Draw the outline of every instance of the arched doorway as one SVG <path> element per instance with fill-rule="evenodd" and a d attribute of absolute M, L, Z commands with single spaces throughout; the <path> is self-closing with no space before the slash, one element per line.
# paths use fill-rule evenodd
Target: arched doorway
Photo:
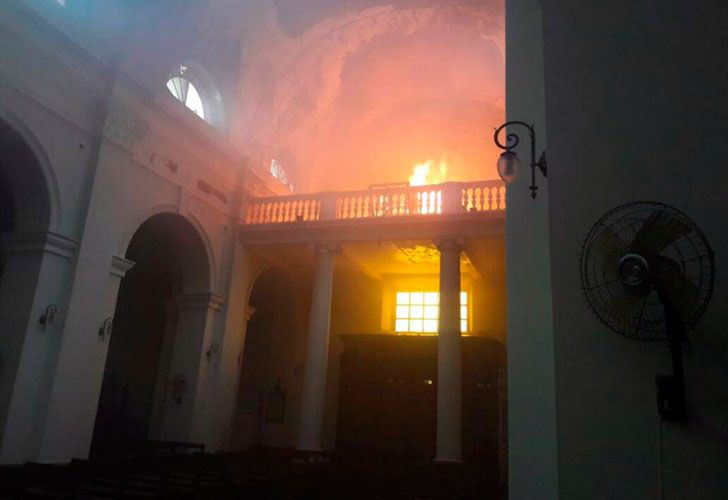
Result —
<path fill-rule="evenodd" d="M 42 168 L 31 148 L 19 133 L 0 118 L 0 234 L 13 231 L 34 232 L 43 232 L 48 230 L 51 217 L 50 197 Z M 0 274 L 2 271 L 2 254 L 0 254 Z"/>
<path fill-rule="evenodd" d="M 91 453 L 96 456 L 118 454 L 138 445 L 148 437 L 159 432 L 165 395 L 169 385 L 169 363 L 177 331 L 178 299 L 184 294 L 206 291 L 209 287 L 209 272 L 207 251 L 201 237 L 189 221 L 175 214 L 157 214 L 142 224 L 131 239 L 125 257 L 136 264 L 127 272 L 120 285 L 103 382 L 98 408 Z"/>
<path fill-rule="evenodd" d="M 288 447 L 292 445 L 294 427 L 293 420 L 292 393 L 296 392 L 295 343 L 296 320 L 293 285 L 286 272 L 276 268 L 269 268 L 258 277 L 251 292 L 249 304 L 254 311 L 247 325 L 244 349 L 242 358 L 233 444 L 233 449 L 246 449 L 260 447 Z"/>
<path fill-rule="evenodd" d="M 7 440 L 3 439 L 8 424 L 6 420 L 16 384 L 28 331 L 37 327 L 38 323 L 30 322 L 44 260 L 48 258 L 49 252 L 28 249 L 42 242 L 41 249 L 50 246 L 46 238 L 52 216 L 50 192 L 42 165 L 29 141 L 7 122 L 0 118 L 0 442 L 7 444 Z M 45 349 L 52 345 L 52 341 L 43 339 L 35 342 L 36 351 L 28 356 L 31 360 L 25 366 L 33 365 L 35 379 L 40 379 L 46 366 Z M 27 398 L 37 395 L 32 380 L 18 397 Z M 22 419 L 31 419 L 32 415 L 23 414 Z"/>

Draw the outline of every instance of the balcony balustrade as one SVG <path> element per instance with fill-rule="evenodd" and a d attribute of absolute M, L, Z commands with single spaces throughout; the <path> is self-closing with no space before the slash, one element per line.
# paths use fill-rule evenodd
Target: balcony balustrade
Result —
<path fill-rule="evenodd" d="M 311 194 L 257 198 L 251 200 L 244 206 L 243 220 L 245 224 L 272 224 L 336 220 L 365 219 L 392 217 L 423 217 L 447 214 L 494 212 L 502 212 L 506 209 L 505 186 L 501 181 L 477 181 L 475 182 L 451 182 L 437 185 L 393 187 L 343 192 L 324 192 Z"/>

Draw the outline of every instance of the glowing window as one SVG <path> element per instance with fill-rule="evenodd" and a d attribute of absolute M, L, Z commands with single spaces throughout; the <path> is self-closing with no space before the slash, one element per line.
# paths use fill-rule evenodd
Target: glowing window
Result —
<path fill-rule="evenodd" d="M 431 291 L 419 291 L 413 292 L 405 291 L 396 293 L 395 324 L 395 332 L 402 333 L 437 333 L 438 329 L 439 309 L 439 292 Z M 468 331 L 468 292 L 460 292 L 460 329 L 463 333 Z"/>
<path fill-rule="evenodd" d="M 205 119 L 205 111 L 202 100 L 198 89 L 184 76 L 187 71 L 187 66 L 180 65 L 176 74 L 173 74 L 167 81 L 167 87 L 174 97 L 184 104 L 189 109 L 202 119 Z"/>

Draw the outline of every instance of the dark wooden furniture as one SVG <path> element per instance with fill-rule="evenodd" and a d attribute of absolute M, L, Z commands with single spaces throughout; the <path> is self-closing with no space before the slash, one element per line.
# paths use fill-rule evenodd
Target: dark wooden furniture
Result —
<path fill-rule="evenodd" d="M 437 337 L 378 334 L 341 335 L 344 345 L 341 361 L 336 450 L 341 454 L 380 459 L 387 457 L 409 460 L 433 459 L 435 452 L 437 380 Z M 463 338 L 463 457 L 469 461 L 487 462 L 498 468 L 499 445 L 504 438 L 503 420 L 499 414 L 505 410 L 503 389 L 505 364 L 505 348 L 501 342 L 489 338 L 472 336 Z"/>

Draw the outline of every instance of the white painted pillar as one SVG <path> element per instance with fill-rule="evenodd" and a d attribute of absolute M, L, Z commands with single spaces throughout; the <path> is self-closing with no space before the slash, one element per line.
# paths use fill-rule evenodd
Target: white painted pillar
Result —
<path fill-rule="evenodd" d="M 49 395 L 49 386 L 60 341 L 67 304 L 67 293 L 73 266 L 76 242 L 54 233 L 9 233 L 2 235 L 5 260 L 0 288 L 0 464 L 15 464 L 36 459 Z M 55 315 L 43 326 L 38 320 L 52 304 L 56 309 Z"/>
<path fill-rule="evenodd" d="M 334 256 L 341 251 L 338 246 L 329 244 L 321 244 L 314 246 L 317 257 L 317 264 L 314 281 L 308 329 L 307 347 L 302 396 L 301 418 L 297 446 L 298 450 L 318 452 L 322 451 L 322 429 L 325 398 L 329 340 L 330 333 L 331 296 L 332 292 Z"/>
<path fill-rule="evenodd" d="M 224 312 L 223 327 L 220 350 L 217 357 L 214 361 L 217 366 L 215 397 L 216 414 L 211 423 L 212 439 L 210 445 L 212 449 L 230 449 L 238 394 L 241 361 L 248 321 L 254 309 L 246 305 L 248 298 L 245 292 L 250 286 L 250 261 L 248 252 L 236 234 L 232 252 L 229 284 L 227 288 L 228 299 Z"/>
<path fill-rule="evenodd" d="M 240 341 L 240 346 L 236 362 L 236 368 L 237 372 L 235 380 L 235 387 L 231 425 L 225 448 L 230 451 L 249 450 L 252 443 L 250 433 L 246 431 L 250 428 L 249 422 L 250 410 L 240 410 L 239 405 L 240 384 L 242 383 L 241 376 L 243 364 L 245 342 L 247 335 L 247 327 L 256 309 L 248 305 L 245 306 Z"/>
<path fill-rule="evenodd" d="M 506 232 L 507 322 L 508 485 L 509 497 L 514 500 L 529 499 L 554 500 L 559 498 L 558 432 L 557 433 L 555 341 L 551 276 L 552 271 L 549 210 L 549 182 L 537 173 L 538 197 L 536 201 L 529 196 L 530 171 L 524 167 L 521 173 L 507 188 Z M 542 10 L 545 6 L 541 0 L 510 0 L 506 2 L 506 120 L 525 120 L 535 125 L 538 140 L 536 151 L 548 150 L 547 138 L 544 71 L 544 40 Z M 520 127 L 507 132 L 517 132 L 523 141 L 518 151 L 525 167 L 528 150 L 528 138 Z"/>
<path fill-rule="evenodd" d="M 214 413 L 214 391 L 210 390 L 211 377 L 214 373 L 212 367 L 215 357 L 219 355 L 219 346 L 213 339 L 213 331 L 217 313 L 225 302 L 221 297 L 211 293 L 181 295 L 178 301 L 178 320 L 171 360 L 169 366 L 168 385 L 160 435 L 165 440 L 208 443 L 210 439 L 208 426 L 209 420 Z"/>
<path fill-rule="evenodd" d="M 440 251 L 440 294 L 438 342 L 437 418 L 436 455 L 435 460 L 441 462 L 462 462 L 462 350 L 460 330 L 460 259 L 461 243 L 455 239 L 444 239 L 437 244 Z"/>
<path fill-rule="evenodd" d="M 84 316 L 86 329 L 73 329 L 74 305 L 73 295 L 68 306 L 69 317 L 64 326 L 64 331 L 53 376 L 48 382 L 50 396 L 42 435 L 37 436 L 42 439 L 36 461 L 50 463 L 66 462 L 75 457 L 86 457 L 90 447 L 109 343 L 108 333 L 113 334 L 113 328 L 102 336 L 98 334 L 106 319 L 113 319 L 120 283 L 126 272 L 134 266 L 133 262 L 118 256 L 111 256 L 110 261 L 100 258 L 82 272 L 93 273 L 100 283 L 98 287 L 91 290 L 83 290 L 84 302 L 79 295 L 76 304 L 76 318 Z M 106 272 L 97 277 L 95 272 L 104 260 L 108 262 L 104 266 Z M 77 265 L 76 275 L 77 279 L 80 272 Z"/>

